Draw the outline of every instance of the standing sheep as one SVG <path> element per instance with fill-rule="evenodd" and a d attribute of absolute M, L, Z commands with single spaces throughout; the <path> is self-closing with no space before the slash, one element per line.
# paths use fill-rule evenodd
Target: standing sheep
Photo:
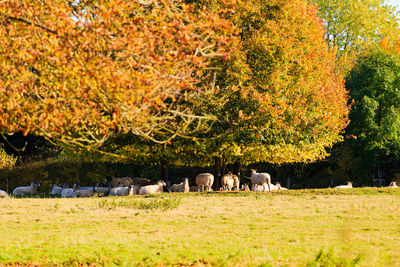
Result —
<path fill-rule="evenodd" d="M 5 191 L 1 190 L 0 191 L 0 198 L 8 198 L 9 196 L 8 195 Z"/>
<path fill-rule="evenodd" d="M 73 198 L 77 197 L 75 190 L 76 186 L 76 183 L 75 185 L 74 183 L 73 188 L 63 188 L 62 192 L 61 193 L 61 197 L 66 198 Z"/>
<path fill-rule="evenodd" d="M 41 185 L 40 184 L 35 182 L 32 182 L 30 186 L 20 187 L 18 187 L 14 189 L 12 194 L 15 195 L 23 196 L 26 195 L 31 195 L 37 193 L 37 187 Z"/>
<path fill-rule="evenodd" d="M 55 184 L 54 183 L 51 191 L 51 194 L 52 196 L 61 195 L 61 194 L 63 187 L 60 187 Z"/>
<path fill-rule="evenodd" d="M 77 197 L 91 197 L 93 196 L 94 188 L 92 187 L 88 188 L 80 188 L 75 191 Z"/>
<path fill-rule="evenodd" d="M 208 173 L 203 173 L 196 176 L 195 180 L 198 187 L 198 192 L 204 192 L 204 191 L 205 186 L 207 191 L 211 191 L 211 187 L 212 187 L 214 181 L 214 177 L 212 174 Z"/>
<path fill-rule="evenodd" d="M 264 185 L 267 184 L 270 192 L 271 190 L 271 178 L 269 174 L 267 173 L 257 173 L 255 169 L 252 169 L 251 172 L 251 177 L 250 177 L 252 184 L 252 191 L 255 191 L 256 189 L 256 185 L 264 186 L 263 187 L 263 193 L 265 190 Z"/>
<path fill-rule="evenodd" d="M 154 185 L 149 185 L 141 187 L 139 191 L 139 195 L 146 195 L 151 194 L 162 193 L 163 191 L 163 186 L 166 186 L 166 184 L 164 181 L 160 180 Z"/>
<path fill-rule="evenodd" d="M 222 191 L 231 191 L 235 183 L 235 179 L 233 178 L 233 174 L 230 172 L 228 172 L 228 173 L 222 176 L 221 179 Z"/>
<path fill-rule="evenodd" d="M 190 188 L 189 187 L 189 180 L 188 178 L 184 178 L 182 183 L 178 184 L 174 184 L 170 187 L 169 188 L 170 192 L 185 192 L 183 193 L 189 192 Z"/>

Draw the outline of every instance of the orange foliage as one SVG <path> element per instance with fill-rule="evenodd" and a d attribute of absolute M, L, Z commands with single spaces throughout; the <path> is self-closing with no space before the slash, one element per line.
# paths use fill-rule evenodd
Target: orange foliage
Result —
<path fill-rule="evenodd" d="M 71 144 L 81 145 L 100 144 L 108 137 L 117 132 L 132 132 L 136 134 L 150 134 L 154 132 L 175 132 L 169 128 L 169 120 L 190 115 L 190 111 L 181 110 L 177 104 L 184 93 L 190 90 L 202 90 L 196 85 L 205 80 L 202 70 L 216 57 L 227 58 L 235 30 L 231 23 L 216 13 L 205 9 L 196 9 L 180 1 L 135 1 L 121 0 L 99 1 L 18 0 L 0 1 L 0 112 L 5 115 L 0 116 L 0 128 L 2 132 L 20 132 L 37 134 Z M 167 107 L 165 99 L 171 100 Z"/>

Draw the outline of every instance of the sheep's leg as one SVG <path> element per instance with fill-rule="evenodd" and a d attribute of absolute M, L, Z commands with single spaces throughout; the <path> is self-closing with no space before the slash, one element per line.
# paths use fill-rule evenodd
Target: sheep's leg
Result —
<path fill-rule="evenodd" d="M 268 183 L 269 192 L 271 192 L 270 183 Z"/>

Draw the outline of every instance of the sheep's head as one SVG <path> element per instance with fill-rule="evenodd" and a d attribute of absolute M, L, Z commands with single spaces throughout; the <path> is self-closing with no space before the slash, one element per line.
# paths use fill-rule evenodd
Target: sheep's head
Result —
<path fill-rule="evenodd" d="M 183 183 L 188 183 L 189 179 L 188 178 L 184 178 L 183 181 Z"/>
<path fill-rule="evenodd" d="M 251 173 L 254 174 L 256 173 L 256 170 L 255 169 L 251 169 Z"/>
<path fill-rule="evenodd" d="M 162 186 L 166 186 L 166 183 L 164 181 L 160 180 L 158 180 L 157 183 L 157 185 Z"/>

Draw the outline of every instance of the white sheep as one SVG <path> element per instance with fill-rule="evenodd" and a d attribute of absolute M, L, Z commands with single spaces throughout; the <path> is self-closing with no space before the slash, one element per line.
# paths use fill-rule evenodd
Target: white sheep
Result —
<path fill-rule="evenodd" d="M 37 187 L 41 185 L 40 184 L 35 182 L 32 182 L 30 186 L 20 187 L 15 188 L 12 193 L 14 195 L 24 196 L 25 195 L 31 195 L 37 193 Z"/>
<path fill-rule="evenodd" d="M 51 195 L 55 196 L 57 195 L 61 195 L 61 194 L 63 187 L 60 187 L 55 184 L 54 183 L 51 191 Z"/>
<path fill-rule="evenodd" d="M 392 181 L 388 187 L 393 188 L 398 188 L 396 181 Z"/>
<path fill-rule="evenodd" d="M 144 195 L 151 194 L 162 193 L 163 191 L 163 186 L 166 186 L 166 184 L 164 181 L 160 180 L 154 185 L 149 185 L 141 187 L 139 191 L 139 195 Z"/>
<path fill-rule="evenodd" d="M 238 176 L 233 174 L 232 176 L 234 180 L 233 188 L 237 191 L 239 191 L 240 187 L 240 180 Z"/>
<path fill-rule="evenodd" d="M 112 196 L 124 196 L 133 195 L 134 191 L 134 186 L 132 185 L 129 187 L 125 187 L 121 186 L 110 189 L 109 195 Z"/>
<path fill-rule="evenodd" d="M 264 186 L 263 187 L 263 191 L 264 193 L 265 189 L 264 185 L 268 185 L 269 191 L 271 191 L 271 178 L 269 174 L 267 173 L 257 173 L 256 170 L 252 169 L 251 172 L 251 177 L 250 177 L 252 184 L 252 191 L 255 191 L 256 189 L 256 185 Z"/>
<path fill-rule="evenodd" d="M 61 197 L 66 198 L 73 198 L 77 197 L 75 190 L 76 186 L 76 183 L 75 185 L 74 183 L 73 188 L 63 188 L 62 192 L 61 193 Z"/>
<path fill-rule="evenodd" d="M 8 198 L 9 196 L 8 195 L 5 191 L 1 190 L 0 191 L 0 198 Z"/>
<path fill-rule="evenodd" d="M 246 183 L 247 184 L 243 184 L 241 187 L 240 191 L 242 191 L 249 192 L 250 190 L 248 184 Z"/>
<path fill-rule="evenodd" d="M 170 187 L 169 188 L 170 192 L 185 192 L 183 193 L 189 192 L 190 188 L 189 187 L 189 180 L 188 178 L 184 178 L 182 183 L 178 184 L 174 184 Z"/>
<path fill-rule="evenodd" d="M 90 188 L 80 188 L 76 190 L 75 191 L 76 196 L 79 197 L 92 197 L 94 192 L 94 191 L 93 187 L 88 187 Z"/>
<path fill-rule="evenodd" d="M 346 185 L 341 185 L 334 187 L 337 188 L 353 188 L 352 183 L 353 182 L 348 182 L 348 184 Z"/>
<path fill-rule="evenodd" d="M 198 175 L 197 175 L 195 179 L 196 183 L 198 187 L 198 192 L 204 192 L 205 186 L 207 191 L 211 191 L 211 187 L 212 187 L 214 181 L 214 177 L 212 174 L 208 173 L 202 173 Z"/>
<path fill-rule="evenodd" d="M 235 181 L 231 172 L 229 172 L 221 177 L 221 181 L 222 189 L 221 191 L 231 191 L 235 183 Z"/>

